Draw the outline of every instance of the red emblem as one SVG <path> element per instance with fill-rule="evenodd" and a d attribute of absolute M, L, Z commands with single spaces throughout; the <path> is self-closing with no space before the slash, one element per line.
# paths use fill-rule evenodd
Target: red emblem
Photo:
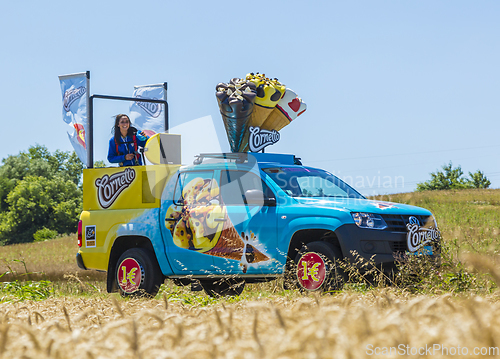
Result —
<path fill-rule="evenodd" d="M 123 292 L 130 294 L 138 290 L 140 286 L 141 282 L 142 273 L 141 268 L 139 264 L 135 259 L 131 258 L 125 258 L 120 264 L 118 271 L 118 283 Z"/>
<path fill-rule="evenodd" d="M 304 289 L 309 290 L 315 290 L 319 288 L 324 283 L 326 276 L 326 269 L 325 264 L 322 258 L 316 253 L 312 252 L 308 252 L 303 255 L 300 259 L 297 265 L 297 277 L 300 284 Z"/>
<path fill-rule="evenodd" d="M 397 208 L 399 208 L 392 203 L 382 202 L 374 202 L 376 203 L 371 203 L 380 209 Z"/>
<path fill-rule="evenodd" d="M 297 97 L 290 102 L 288 104 L 291 109 L 295 112 L 297 112 L 300 108 L 301 103 L 300 102 Z"/>
<path fill-rule="evenodd" d="M 85 137 L 85 131 L 84 126 L 78 123 L 75 123 L 74 126 L 75 129 L 77 134 L 77 139 L 81 146 L 82 145 L 86 150 Z"/>

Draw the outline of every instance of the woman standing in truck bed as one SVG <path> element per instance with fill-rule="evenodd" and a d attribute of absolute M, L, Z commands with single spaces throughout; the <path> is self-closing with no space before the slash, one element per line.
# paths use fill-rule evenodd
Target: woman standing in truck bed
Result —
<path fill-rule="evenodd" d="M 124 114 L 119 114 L 115 116 L 115 123 L 112 131 L 115 135 L 110 139 L 109 144 L 108 156 L 107 158 L 110 163 L 119 163 L 120 166 L 126 166 L 143 165 L 142 160 L 137 147 L 144 147 L 149 137 L 144 134 L 144 132 L 137 133 L 137 128 L 130 126 L 130 120 L 128 116 Z"/>

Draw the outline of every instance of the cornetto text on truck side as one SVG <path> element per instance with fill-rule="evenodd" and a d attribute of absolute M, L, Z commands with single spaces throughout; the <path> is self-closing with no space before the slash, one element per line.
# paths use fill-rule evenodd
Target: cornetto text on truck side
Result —
<path fill-rule="evenodd" d="M 84 170 L 84 208 L 79 225 L 79 247 L 76 260 L 80 268 L 107 271 L 107 292 L 119 291 L 123 295 L 155 295 L 166 277 L 184 286 L 197 280 L 209 295 L 239 295 L 247 283 L 265 281 L 284 276 L 287 288 L 298 287 L 305 290 L 324 290 L 341 289 L 346 277 L 338 262 L 346 259 L 355 265 L 360 258 L 373 263 L 388 272 L 395 270 L 395 257 L 418 253 L 434 258 L 439 257 L 440 234 L 433 216 L 428 210 L 408 205 L 368 200 L 347 184 L 324 170 L 303 166 L 295 156 L 265 153 L 202 154 L 192 166 L 162 165 L 90 169 Z"/>

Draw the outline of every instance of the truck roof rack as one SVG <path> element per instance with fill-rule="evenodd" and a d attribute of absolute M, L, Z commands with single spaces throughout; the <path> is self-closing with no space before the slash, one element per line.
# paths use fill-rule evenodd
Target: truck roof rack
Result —
<path fill-rule="evenodd" d="M 274 163 L 292 165 L 302 165 L 300 158 L 295 157 L 294 155 L 287 154 L 259 153 L 236 152 L 232 153 L 204 153 L 197 155 L 192 164 L 197 165 L 202 164 L 205 159 L 213 159 L 238 163 L 240 164 L 242 163 L 249 162 L 249 155 L 254 158 L 257 162 L 262 163 Z"/>
<path fill-rule="evenodd" d="M 194 165 L 202 164 L 204 159 L 220 159 L 225 161 L 229 160 L 229 161 L 233 160 L 237 163 L 243 163 L 247 161 L 248 161 L 248 154 L 246 153 L 204 153 L 197 155 L 194 161 L 193 162 Z"/>

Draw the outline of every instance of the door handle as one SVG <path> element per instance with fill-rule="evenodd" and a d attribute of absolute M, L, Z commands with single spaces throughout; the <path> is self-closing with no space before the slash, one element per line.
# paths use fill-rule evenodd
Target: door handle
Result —
<path fill-rule="evenodd" d="M 224 218 L 215 218 L 214 221 L 219 222 L 224 222 L 227 220 Z"/>

